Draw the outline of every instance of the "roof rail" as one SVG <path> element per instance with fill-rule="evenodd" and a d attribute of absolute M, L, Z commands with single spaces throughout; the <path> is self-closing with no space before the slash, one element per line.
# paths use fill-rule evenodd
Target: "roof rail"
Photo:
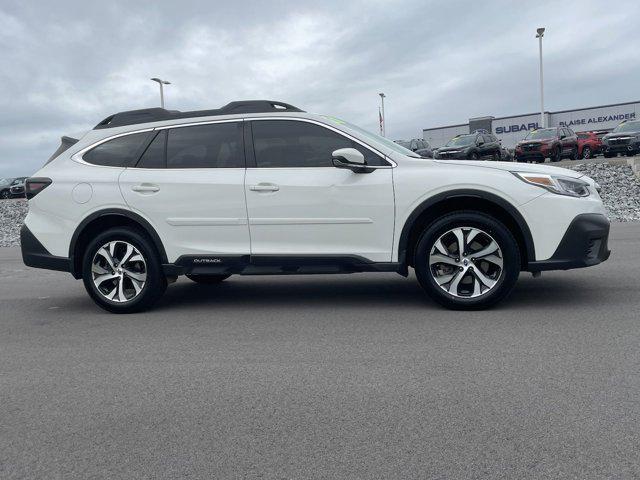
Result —
<path fill-rule="evenodd" d="M 175 110 L 168 110 L 161 108 L 152 108 L 120 112 L 112 115 L 106 118 L 96 125 L 93 129 L 101 129 L 174 119 L 237 114 L 254 113 L 287 112 L 303 112 L 303 110 L 289 104 L 283 102 L 266 100 L 248 100 L 244 101 L 234 101 L 218 109 L 191 111 L 183 112 Z"/>

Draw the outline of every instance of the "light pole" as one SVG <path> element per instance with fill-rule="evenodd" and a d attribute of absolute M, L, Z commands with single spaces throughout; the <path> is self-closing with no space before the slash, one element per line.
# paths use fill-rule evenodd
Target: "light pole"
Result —
<path fill-rule="evenodd" d="M 386 138 L 386 121 L 384 103 L 384 98 L 387 96 L 383 93 L 378 93 L 381 98 L 382 117 L 381 132 L 382 136 Z"/>
<path fill-rule="evenodd" d="M 542 39 L 544 35 L 545 28 L 541 27 L 542 28 L 537 28 L 537 34 L 536 36 L 539 40 L 539 62 L 540 84 L 540 100 L 541 122 L 541 128 L 545 128 L 544 107 L 544 94 L 543 71 L 542 43 Z"/>
<path fill-rule="evenodd" d="M 163 85 L 168 85 L 171 83 L 168 81 L 163 80 L 153 77 L 155 78 L 151 78 L 151 80 L 158 83 L 160 87 L 161 108 L 164 108 L 164 100 Z"/>

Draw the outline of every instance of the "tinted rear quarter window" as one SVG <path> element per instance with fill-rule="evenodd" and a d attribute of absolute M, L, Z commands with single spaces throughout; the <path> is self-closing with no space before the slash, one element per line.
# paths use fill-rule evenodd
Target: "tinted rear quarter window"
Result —
<path fill-rule="evenodd" d="M 166 162 L 168 168 L 245 168 L 242 126 L 241 121 L 232 123 L 224 123 L 175 128 L 168 130 Z"/>
<path fill-rule="evenodd" d="M 324 167 L 333 167 L 331 155 L 333 151 L 342 148 L 355 148 L 363 154 L 368 165 L 376 166 L 387 165 L 383 158 L 354 141 L 325 127 L 306 122 L 287 120 L 252 121 L 252 125 L 256 163 L 259 168 L 275 168 Z"/>
<path fill-rule="evenodd" d="M 104 166 L 119 167 L 133 165 L 137 159 L 149 138 L 154 132 L 144 132 L 129 135 L 121 136 L 103 143 L 86 152 L 82 157 L 85 162 L 95 165 Z"/>

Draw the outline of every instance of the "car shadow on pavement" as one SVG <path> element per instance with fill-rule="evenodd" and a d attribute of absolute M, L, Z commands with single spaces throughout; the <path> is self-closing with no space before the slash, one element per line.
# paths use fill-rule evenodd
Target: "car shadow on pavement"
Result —
<path fill-rule="evenodd" d="M 187 306 L 200 306 L 233 307 L 253 309 L 257 307 L 303 307 L 360 308 L 365 309 L 378 308 L 413 309 L 417 308 L 442 309 L 424 293 L 414 276 L 407 278 L 391 275 L 359 278 L 355 275 L 324 277 L 311 276 L 305 277 L 272 277 L 232 278 L 219 285 L 199 285 L 185 280 L 170 286 L 157 308 L 172 309 Z M 522 275 L 509 298 L 496 306 L 497 309 L 536 309 L 542 306 L 563 306 L 570 307 L 579 303 L 582 307 L 612 302 L 611 295 L 603 293 L 598 295 L 589 279 L 555 278 L 536 279 Z"/>

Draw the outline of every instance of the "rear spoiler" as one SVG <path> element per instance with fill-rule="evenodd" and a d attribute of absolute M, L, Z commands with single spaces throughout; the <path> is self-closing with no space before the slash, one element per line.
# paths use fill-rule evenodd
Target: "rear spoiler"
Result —
<path fill-rule="evenodd" d="M 49 163 L 69 148 L 75 144 L 80 140 L 70 136 L 61 136 L 61 143 L 57 150 L 53 153 L 45 163 L 45 165 Z"/>

